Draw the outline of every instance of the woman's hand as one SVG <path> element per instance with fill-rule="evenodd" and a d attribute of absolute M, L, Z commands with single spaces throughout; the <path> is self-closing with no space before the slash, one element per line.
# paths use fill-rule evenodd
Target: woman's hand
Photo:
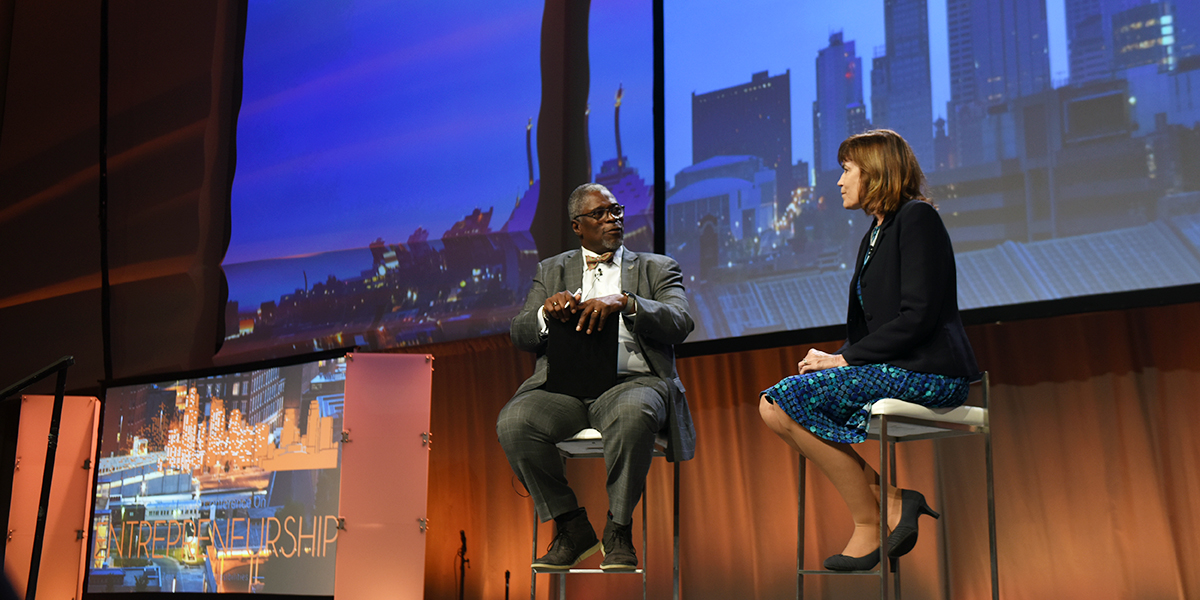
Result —
<path fill-rule="evenodd" d="M 798 370 L 801 375 L 836 367 L 849 366 L 843 356 L 836 354 L 830 354 L 813 348 L 809 350 L 805 358 L 798 363 Z"/>

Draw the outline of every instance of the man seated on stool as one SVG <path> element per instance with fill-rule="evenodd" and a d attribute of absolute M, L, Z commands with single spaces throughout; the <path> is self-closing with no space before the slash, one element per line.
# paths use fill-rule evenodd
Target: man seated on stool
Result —
<path fill-rule="evenodd" d="M 673 344 L 682 342 L 693 329 L 678 263 L 669 257 L 650 253 L 635 253 L 623 247 L 623 208 L 608 189 L 598 184 L 584 184 L 571 193 L 567 206 L 573 231 L 578 235 L 583 249 L 569 251 L 540 262 L 523 309 L 512 321 L 511 336 L 517 348 L 538 353 L 535 371 L 500 412 L 496 428 L 500 442 L 515 473 L 531 495 L 541 522 L 554 518 L 557 532 L 547 553 L 533 562 L 534 567 L 567 570 L 600 549 L 604 552 L 603 570 L 634 570 L 638 563 L 632 542 L 632 512 L 642 495 L 656 437 L 661 430 L 669 433 L 668 460 L 689 460 L 694 456 L 695 431 L 674 361 Z M 578 369 L 616 369 L 616 384 L 595 398 L 581 398 L 542 389 L 547 379 L 547 318 L 574 323 L 581 333 L 598 334 L 608 316 L 620 312 L 617 365 L 579 364 Z M 565 477 L 564 465 L 555 445 L 587 428 L 599 429 L 603 437 L 609 511 L 601 543 Z"/>

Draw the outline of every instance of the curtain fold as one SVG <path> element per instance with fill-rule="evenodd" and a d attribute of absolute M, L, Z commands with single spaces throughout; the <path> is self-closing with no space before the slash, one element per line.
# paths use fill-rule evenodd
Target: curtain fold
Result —
<path fill-rule="evenodd" d="M 1199 303 L 969 327 L 981 367 L 992 373 L 992 420 L 1001 594 L 1005 598 L 1200 598 L 1200 521 L 1194 509 L 1200 496 L 1200 442 L 1188 409 L 1200 384 Z M 758 392 L 794 370 L 807 345 L 687 358 L 678 361 L 699 435 L 697 457 L 681 465 L 681 573 L 684 598 L 701 599 L 793 597 L 795 593 L 798 457 L 760 422 L 757 405 Z M 462 529 L 469 541 L 465 597 L 503 598 L 505 570 L 511 571 L 510 597 L 523 597 L 528 589 L 532 506 L 508 467 L 493 430 L 497 413 L 533 367 L 533 356 L 513 349 L 506 335 L 415 349 L 435 356 L 426 598 L 457 598 L 458 575 L 454 560 Z M 942 514 L 941 520 L 923 519 L 919 544 L 901 563 L 906 597 L 947 600 L 989 598 L 990 584 L 982 437 L 900 444 L 897 465 L 900 486 L 921 489 Z M 844 545 L 852 526 L 847 509 L 825 477 L 810 464 L 807 477 L 806 566 L 813 568 Z M 650 531 L 648 559 L 650 598 L 671 595 L 671 464 L 656 458 L 647 485 Z M 601 460 L 579 460 L 568 465 L 568 475 L 599 532 L 606 511 Z M 579 599 L 635 596 L 641 593 L 641 577 L 583 575 L 568 578 L 568 596 Z M 806 598 L 870 598 L 879 588 L 872 577 L 806 577 Z M 555 598 L 549 576 L 539 576 L 539 598 Z M 868 441 L 859 450 L 871 464 L 877 463 L 878 445 Z M 539 539 L 543 551 L 553 530 L 543 525 Z M 635 520 L 635 540 L 640 540 L 640 509 Z M 832 352 L 838 341 L 815 345 Z"/>

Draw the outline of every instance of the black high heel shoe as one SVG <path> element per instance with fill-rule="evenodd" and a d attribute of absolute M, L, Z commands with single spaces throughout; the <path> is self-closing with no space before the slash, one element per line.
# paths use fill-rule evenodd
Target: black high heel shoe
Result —
<path fill-rule="evenodd" d="M 824 562 L 825 569 L 833 571 L 865 571 L 873 569 L 879 562 L 880 558 L 880 550 L 877 549 L 865 556 L 856 558 L 841 554 L 834 555 L 827 558 Z"/>
<path fill-rule="evenodd" d="M 922 514 L 931 516 L 936 519 L 940 518 L 940 514 L 929 507 L 923 495 L 918 491 L 903 489 L 901 493 L 902 514 L 899 523 L 887 539 L 888 556 L 894 558 L 902 556 L 912 550 L 918 540 L 918 520 Z"/>

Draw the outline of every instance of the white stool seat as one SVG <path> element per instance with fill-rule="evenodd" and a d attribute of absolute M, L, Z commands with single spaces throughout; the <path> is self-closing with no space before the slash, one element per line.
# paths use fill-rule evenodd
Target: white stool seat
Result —
<path fill-rule="evenodd" d="M 579 432 L 574 436 L 557 444 L 560 454 L 566 458 L 603 458 L 603 440 L 600 432 L 592 427 Z M 665 456 L 665 452 L 669 439 L 661 433 L 656 438 L 653 456 Z"/>
<path fill-rule="evenodd" d="M 981 432 L 987 425 L 988 412 L 985 408 L 974 406 L 962 406 L 951 408 L 929 408 L 901 400 L 888 398 L 877 401 L 872 407 L 872 419 L 868 430 L 876 439 L 879 428 L 879 416 L 888 416 L 888 439 L 903 438 L 907 440 L 928 439 Z M 923 421 L 921 423 L 911 422 L 907 419 Z"/>

